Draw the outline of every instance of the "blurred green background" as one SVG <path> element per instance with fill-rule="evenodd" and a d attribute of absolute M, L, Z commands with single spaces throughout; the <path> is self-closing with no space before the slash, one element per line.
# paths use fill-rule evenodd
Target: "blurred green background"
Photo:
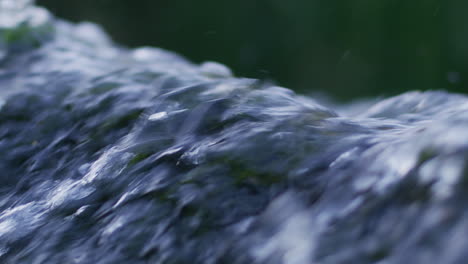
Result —
<path fill-rule="evenodd" d="M 210 60 L 218 61 L 231 67 L 237 75 L 271 80 L 305 94 L 319 92 L 324 92 L 340 100 L 347 100 L 365 96 L 392 95 L 410 90 L 442 89 L 467 93 L 468 75 L 468 1 L 464 0 L 348 0 L 240 0 L 234 1 L 206 0 L 37 0 L 38 4 L 45 6 L 58 16 L 74 21 L 90 20 L 101 24 L 116 41 L 130 47 L 146 45 L 156 46 L 175 51 L 195 62 Z"/>

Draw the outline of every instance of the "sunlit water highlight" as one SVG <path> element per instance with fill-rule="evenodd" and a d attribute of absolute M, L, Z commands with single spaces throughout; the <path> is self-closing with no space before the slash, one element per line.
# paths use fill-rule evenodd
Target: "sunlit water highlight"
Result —
<path fill-rule="evenodd" d="M 150 47 L 128 50 L 114 45 L 98 26 L 89 23 L 73 24 L 59 20 L 53 21 L 45 10 L 30 6 L 32 16 L 12 15 L 10 21 L 2 21 L 0 70 L 0 263 L 265 263 L 305 264 L 372 263 L 463 263 L 467 256 L 467 214 L 468 100 L 465 96 L 438 92 L 411 92 L 364 107 L 344 106 L 335 111 L 285 89 L 250 79 L 235 78 L 226 66 L 211 61 L 198 66 L 173 53 Z M 42 22 L 18 25 L 18 20 Z M 0 6 L 4 7 L 13 2 L 2 0 Z"/>

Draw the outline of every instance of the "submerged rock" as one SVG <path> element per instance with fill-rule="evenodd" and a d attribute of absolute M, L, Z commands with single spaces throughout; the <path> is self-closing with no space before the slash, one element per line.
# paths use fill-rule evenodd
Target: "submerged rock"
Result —
<path fill-rule="evenodd" d="M 379 102 L 358 114 L 338 113 L 287 89 L 269 85 L 256 80 L 233 77 L 228 67 L 212 62 L 196 65 L 173 53 L 150 47 L 128 50 L 113 44 L 98 26 L 89 23 L 73 24 L 47 16 L 39 28 L 24 22 L 5 26 L 0 31 L 3 55 L 0 59 L 0 263 L 283 263 L 287 264 L 390 263 L 464 263 L 468 250 L 467 182 L 468 140 L 468 97 L 441 92 L 411 92 Z M 6 36 L 21 32 L 25 38 L 11 39 Z"/>

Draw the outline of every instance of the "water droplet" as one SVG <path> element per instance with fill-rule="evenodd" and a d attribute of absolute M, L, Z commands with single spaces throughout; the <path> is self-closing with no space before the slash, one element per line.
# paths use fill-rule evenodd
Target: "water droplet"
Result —
<path fill-rule="evenodd" d="M 447 79 L 449 83 L 454 84 L 459 83 L 460 79 L 460 73 L 458 72 L 448 72 L 447 75 Z"/>

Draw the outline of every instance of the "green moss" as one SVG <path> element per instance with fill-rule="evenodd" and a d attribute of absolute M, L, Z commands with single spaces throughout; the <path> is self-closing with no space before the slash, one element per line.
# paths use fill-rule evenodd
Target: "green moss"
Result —
<path fill-rule="evenodd" d="M 369 259 L 372 263 L 383 260 L 384 259 L 390 255 L 391 251 L 389 247 L 382 247 L 370 253 L 369 258 Z"/>
<path fill-rule="evenodd" d="M 149 157 L 153 153 L 138 153 L 140 154 L 136 154 L 128 163 L 128 166 L 132 166 L 135 165 Z"/>
<path fill-rule="evenodd" d="M 432 148 L 424 148 L 420 153 L 418 159 L 418 164 L 422 164 L 428 161 L 429 160 L 434 158 L 437 154 L 436 150 Z"/>
<path fill-rule="evenodd" d="M 23 26 L 16 29 L 11 29 L 3 30 L 1 33 L 2 36 L 5 43 L 10 44 L 17 42 L 26 36 L 29 30 L 28 28 Z"/>
<path fill-rule="evenodd" d="M 254 168 L 250 166 L 245 162 L 238 160 L 226 159 L 222 159 L 220 162 L 229 166 L 231 173 L 234 178 L 236 184 L 244 184 L 242 183 L 250 182 L 267 185 L 271 185 L 282 181 L 283 177 L 280 175 L 263 171 L 259 168 Z"/>
<path fill-rule="evenodd" d="M 142 112 L 142 110 L 135 110 L 137 111 L 130 112 L 122 116 L 114 117 L 111 118 L 104 123 L 101 128 L 102 129 L 106 131 L 111 129 L 122 128 L 128 126 L 131 122 L 136 120 L 140 115 Z"/>
<path fill-rule="evenodd" d="M 23 25 L 16 28 L 10 29 L 4 29 L 0 30 L 0 42 L 5 43 L 8 47 L 13 45 L 21 47 L 39 47 L 41 43 L 41 36 L 45 36 L 49 34 L 49 33 L 53 31 L 51 28 L 32 28 L 27 25 Z"/>
<path fill-rule="evenodd" d="M 101 94 L 112 90 L 118 87 L 120 87 L 120 84 L 118 83 L 112 82 L 108 82 L 106 83 L 102 83 L 93 87 L 90 89 L 90 93 L 95 94 Z"/>

